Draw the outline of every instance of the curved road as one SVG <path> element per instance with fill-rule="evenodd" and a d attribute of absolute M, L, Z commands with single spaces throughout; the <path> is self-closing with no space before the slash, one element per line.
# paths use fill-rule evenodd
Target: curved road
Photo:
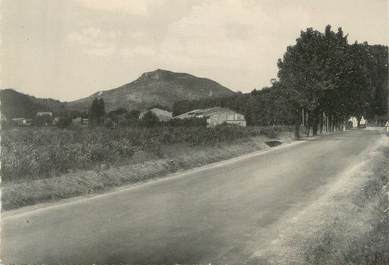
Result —
<path fill-rule="evenodd" d="M 4 263 L 67 264 L 116 263 L 139 264 L 209 263 L 228 264 L 243 262 L 259 247 L 270 243 L 272 238 L 277 232 L 272 228 L 275 223 L 300 210 L 326 191 L 326 187 L 336 180 L 338 175 L 361 159 L 359 154 L 379 137 L 377 132 L 364 130 L 326 136 L 230 162 L 224 163 L 220 166 L 190 172 L 180 177 L 174 177 L 103 195 L 55 205 L 40 209 L 29 209 L 3 214 L 1 254 Z"/>

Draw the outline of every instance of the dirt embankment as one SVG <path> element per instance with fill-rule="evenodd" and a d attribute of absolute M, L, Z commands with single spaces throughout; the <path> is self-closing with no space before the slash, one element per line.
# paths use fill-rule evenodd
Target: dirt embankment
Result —
<path fill-rule="evenodd" d="M 261 150 L 265 150 L 271 148 L 265 143 L 274 140 L 265 136 L 260 136 L 247 139 L 236 140 L 232 143 L 222 143 L 211 146 L 190 146 L 182 144 L 163 146 L 159 156 L 145 152 L 137 152 L 126 165 L 110 167 L 104 164 L 94 170 L 78 170 L 55 177 L 43 179 L 39 179 L 22 182 L 5 184 L 2 188 L 2 209 L 5 210 L 15 209 L 24 206 L 89 194 L 100 193 L 119 186 L 143 182 L 158 178 L 165 177 L 174 172 L 197 167 Z M 284 143 L 290 143 L 292 139 L 291 133 L 284 132 L 276 139 Z"/>
<path fill-rule="evenodd" d="M 291 265 L 311 264 L 316 265 L 337 265 L 341 264 L 354 265 L 385 265 L 389 264 L 389 141 L 389 137 L 383 136 L 378 143 L 364 154 L 361 163 L 343 173 L 339 181 L 332 186 L 329 192 L 295 216 L 293 216 L 279 224 L 279 234 L 268 247 L 257 251 L 248 263 L 267 265 L 273 264 L 282 265 L 286 264 Z"/>

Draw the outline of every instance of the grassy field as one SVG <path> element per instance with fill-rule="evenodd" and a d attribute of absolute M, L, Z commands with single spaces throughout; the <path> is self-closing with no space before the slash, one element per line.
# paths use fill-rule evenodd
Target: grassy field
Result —
<path fill-rule="evenodd" d="M 137 152 L 141 151 L 153 154 L 158 157 L 163 157 L 161 147 L 165 145 L 180 144 L 185 144 L 189 146 L 205 146 L 214 145 L 222 142 L 227 143 L 237 140 L 260 135 L 260 130 L 253 128 L 223 127 L 209 129 L 202 127 L 186 128 L 182 127 L 132 128 L 107 129 L 105 128 L 64 130 L 55 128 L 19 128 L 3 131 L 1 144 L 2 150 L 2 179 L 6 182 L 13 182 L 53 177 L 77 169 L 92 169 L 102 164 L 109 165 L 120 165 L 127 162 Z"/>
<path fill-rule="evenodd" d="M 210 129 L 201 127 L 189 128 L 180 127 L 136 128 L 107 129 L 103 128 L 92 129 L 64 130 L 53 128 L 18 128 L 2 132 L 2 176 L 3 180 L 2 197 L 2 207 L 6 210 L 28 205 L 86 194 L 100 192 L 112 187 L 143 181 L 162 176 L 178 170 L 187 169 L 218 161 L 261 149 L 268 148 L 264 142 L 281 133 L 280 130 L 269 129 L 228 127 L 223 126 Z M 288 139 L 285 129 L 282 133 L 284 139 Z"/>

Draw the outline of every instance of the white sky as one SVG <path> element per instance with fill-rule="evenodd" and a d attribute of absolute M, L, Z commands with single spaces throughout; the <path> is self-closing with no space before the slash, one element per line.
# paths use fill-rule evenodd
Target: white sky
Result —
<path fill-rule="evenodd" d="M 351 41 L 367 41 L 371 44 L 389 44 L 388 0 L 27 0 L 2 0 L 1 15 L 1 53 L 2 59 L 1 88 L 12 88 L 35 96 L 71 100 L 90 95 L 99 90 L 114 88 L 134 80 L 142 73 L 160 68 L 210 78 L 232 89 L 247 92 L 270 84 L 270 79 L 276 77 L 277 71 L 276 63 L 288 46 L 294 43 L 300 32 L 310 26 L 323 32 L 325 25 L 331 24 L 335 30 L 340 25 Z"/>

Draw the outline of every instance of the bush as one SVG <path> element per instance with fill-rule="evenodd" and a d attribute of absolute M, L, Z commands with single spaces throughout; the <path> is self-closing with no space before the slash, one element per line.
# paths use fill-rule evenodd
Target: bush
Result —
<path fill-rule="evenodd" d="M 57 127 L 61 128 L 65 128 L 69 127 L 72 123 L 72 119 L 69 115 L 69 117 L 59 117 L 55 124 Z"/>
<path fill-rule="evenodd" d="M 143 126 L 148 127 L 153 127 L 161 124 L 158 118 L 153 112 L 149 111 L 147 111 L 143 116 L 141 119 L 141 122 Z"/>
<path fill-rule="evenodd" d="M 207 122 L 205 118 L 188 118 L 186 119 L 172 119 L 166 122 L 166 125 L 176 127 L 198 127 L 200 126 L 205 127 L 207 126 Z"/>

